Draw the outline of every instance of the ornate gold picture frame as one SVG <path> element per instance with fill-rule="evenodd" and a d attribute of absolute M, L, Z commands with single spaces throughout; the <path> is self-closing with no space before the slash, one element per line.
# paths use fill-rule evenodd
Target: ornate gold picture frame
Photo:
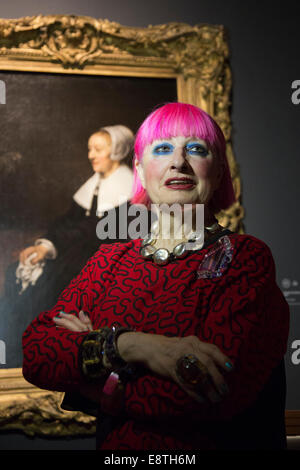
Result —
<path fill-rule="evenodd" d="M 224 27 L 202 24 L 194 26 L 178 23 L 173 23 L 143 28 L 126 27 L 116 23 L 105 20 L 67 15 L 65 16 L 40 16 L 9 20 L 0 20 L 0 70 L 4 71 L 98 75 L 111 76 L 171 78 L 177 79 L 177 100 L 197 105 L 213 116 L 222 128 L 226 137 L 228 155 L 237 201 L 232 207 L 219 215 L 220 223 L 236 232 L 243 232 L 243 220 L 244 212 L 241 203 L 241 187 L 238 167 L 233 155 L 231 144 L 230 100 L 231 86 L 231 76 L 228 46 Z M 60 436 L 90 434 L 95 433 L 95 419 L 82 413 L 62 411 L 60 407 L 62 394 L 39 389 L 26 382 L 22 375 L 21 369 L 0 369 L 0 426 L 2 430 L 21 430 L 29 435 Z"/>

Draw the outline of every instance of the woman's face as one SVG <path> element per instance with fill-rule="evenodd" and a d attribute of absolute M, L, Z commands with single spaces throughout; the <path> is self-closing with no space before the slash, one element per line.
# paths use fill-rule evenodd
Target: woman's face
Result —
<path fill-rule="evenodd" d="M 90 161 L 94 171 L 103 174 L 104 176 L 110 173 L 116 162 L 110 159 L 111 149 L 111 140 L 110 135 L 105 133 L 101 134 L 95 134 L 92 135 L 89 139 L 88 144 L 88 157 Z"/>
<path fill-rule="evenodd" d="M 221 168 L 216 158 L 209 149 L 205 141 L 198 138 L 178 136 L 167 139 L 157 140 L 146 147 L 143 154 L 143 158 L 141 163 L 136 161 L 137 170 L 142 183 L 148 194 L 152 202 L 158 204 L 165 203 L 169 204 L 176 203 L 186 204 L 191 203 L 201 203 L 205 204 L 210 200 L 213 193 L 218 186 L 221 178 Z"/>

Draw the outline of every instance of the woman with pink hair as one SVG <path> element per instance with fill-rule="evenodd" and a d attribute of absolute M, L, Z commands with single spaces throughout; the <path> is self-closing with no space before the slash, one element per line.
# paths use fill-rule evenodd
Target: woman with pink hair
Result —
<path fill-rule="evenodd" d="M 235 200 L 225 149 L 225 139 L 217 123 L 201 109 L 188 104 L 170 102 L 152 112 L 140 127 L 135 142 L 133 203 L 154 210 L 156 217 L 146 238 L 139 237 L 123 244 L 103 245 L 81 272 L 62 293 L 55 307 L 39 315 L 23 334 L 24 361 L 23 372 L 27 380 L 42 388 L 66 392 L 63 408 L 80 410 L 97 414 L 97 449 L 172 450 L 237 449 L 284 449 L 286 445 L 284 419 L 285 397 L 285 373 L 283 360 L 287 345 L 289 322 L 289 308 L 276 282 L 273 257 L 267 245 L 253 236 L 233 233 L 219 224 L 215 215 L 222 209 L 228 208 Z"/>

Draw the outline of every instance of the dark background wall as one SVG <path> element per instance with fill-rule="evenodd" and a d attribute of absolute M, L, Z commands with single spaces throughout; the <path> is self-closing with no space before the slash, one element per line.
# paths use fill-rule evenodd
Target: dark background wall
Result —
<path fill-rule="evenodd" d="M 299 20 L 300 7 L 297 1 L 209 0 L 153 0 L 146 2 L 139 0 L 91 0 L 84 2 L 79 0 L 17 1 L 1 2 L 0 18 L 14 18 L 41 14 L 67 14 L 86 15 L 118 22 L 124 25 L 145 27 L 149 25 L 172 22 L 224 24 L 229 34 L 233 80 L 233 102 L 232 111 L 234 152 L 240 167 L 243 189 L 243 204 L 246 210 L 245 231 L 264 240 L 271 248 L 276 263 L 278 283 L 289 299 L 291 310 L 291 331 L 286 361 L 288 380 L 287 409 L 300 409 L 300 356 L 297 352 L 295 341 L 300 340 L 300 298 L 299 291 L 300 273 L 298 243 L 299 230 L 298 207 L 299 200 L 300 146 L 299 125 L 300 119 L 300 105 L 294 105 L 291 100 L 292 91 L 291 85 L 294 80 L 300 79 L 300 63 L 298 50 L 300 41 Z M 85 449 L 93 448 L 94 443 L 92 438 L 65 441 L 55 440 L 30 439 L 20 435 L 1 435 L 0 448 L 5 449 L 25 448 L 30 449 L 68 448 Z"/>

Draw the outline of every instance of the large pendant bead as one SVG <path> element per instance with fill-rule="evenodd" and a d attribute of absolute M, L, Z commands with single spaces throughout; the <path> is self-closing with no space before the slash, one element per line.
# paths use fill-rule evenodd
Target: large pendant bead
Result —
<path fill-rule="evenodd" d="M 204 234 L 203 230 L 202 232 L 197 232 L 193 231 L 193 233 L 192 231 L 188 237 L 189 242 L 194 241 L 198 241 L 202 239 L 204 239 Z"/>
<path fill-rule="evenodd" d="M 143 246 L 140 250 L 140 254 L 143 258 L 148 259 L 146 258 L 151 258 L 155 251 L 155 249 L 154 247 L 150 245 L 145 245 L 147 246 Z"/>
<path fill-rule="evenodd" d="M 164 265 L 167 264 L 170 256 L 170 254 L 168 250 L 164 248 L 159 248 L 161 249 L 156 250 L 154 254 L 153 255 L 153 260 L 156 264 L 160 265 Z"/>
<path fill-rule="evenodd" d="M 155 242 L 155 238 L 152 233 L 148 233 L 150 234 L 146 234 L 148 235 L 143 239 L 142 244 L 143 247 L 147 245 L 151 245 Z"/>
<path fill-rule="evenodd" d="M 176 245 L 173 250 L 173 253 L 176 258 L 183 258 L 185 255 L 187 251 L 185 245 L 185 243 L 181 243 L 177 245 Z"/>
<path fill-rule="evenodd" d="M 220 226 L 218 222 L 215 222 L 213 225 L 209 226 L 205 226 L 205 230 L 211 233 L 214 233 L 220 229 Z"/>

